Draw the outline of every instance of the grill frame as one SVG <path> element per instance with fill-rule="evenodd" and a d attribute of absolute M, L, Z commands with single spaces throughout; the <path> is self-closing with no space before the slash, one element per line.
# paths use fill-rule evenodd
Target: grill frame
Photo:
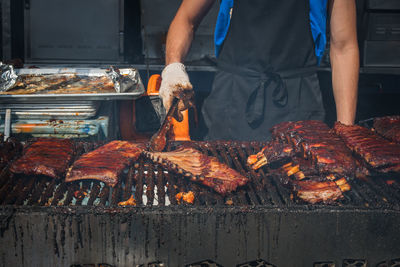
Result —
<path fill-rule="evenodd" d="M 2 242 L 7 242 L 10 246 L 0 248 L 1 261 L 8 264 L 36 266 L 50 265 L 65 266 L 80 263 L 96 263 L 105 262 L 113 266 L 134 266 L 159 261 L 169 266 L 183 266 L 206 259 L 210 259 L 224 266 L 231 266 L 261 258 L 277 266 L 312 266 L 317 262 L 329 261 L 341 266 L 342 262 L 349 259 L 361 259 L 374 266 L 383 261 L 389 261 L 399 257 L 398 244 L 400 237 L 400 231 L 397 227 L 400 223 L 400 211 L 386 210 L 297 207 L 286 208 L 246 207 L 175 207 L 127 207 L 121 208 L 81 207 L 40 207 L 16 208 L 3 206 L 0 210 Z"/>
<path fill-rule="evenodd" d="M 74 192 L 81 187 L 76 182 L 66 188 L 64 182 L 58 188 L 55 180 L 51 181 L 43 192 L 34 196 L 39 203 L 35 205 L 21 205 L 21 196 L 13 193 L 21 191 L 23 183 L 17 179 L 12 191 L 3 198 L 5 189 L 4 179 L 0 179 L 0 231 L 2 243 L 11 246 L 0 246 L 0 262 L 16 265 L 42 266 L 46 265 L 69 266 L 74 264 L 107 263 L 113 266 L 145 266 L 153 262 L 162 262 L 169 266 L 182 266 L 207 259 L 212 260 L 224 266 L 232 266 L 261 258 L 277 266 L 311 266 L 316 263 L 329 262 L 342 266 L 350 259 L 365 260 L 371 267 L 400 257 L 397 245 L 400 240 L 400 194 L 392 194 L 395 189 L 372 181 L 363 182 L 355 180 L 350 180 L 354 197 L 345 192 L 345 202 L 334 205 L 312 205 L 291 201 L 288 191 L 273 177 L 267 176 L 264 169 L 257 172 L 264 183 L 261 188 L 270 188 L 264 197 L 254 188 L 249 191 L 242 189 L 227 198 L 233 197 L 234 206 L 226 205 L 223 199 L 212 200 L 215 193 L 206 194 L 202 203 L 176 205 L 173 197 L 169 206 L 144 204 L 134 207 L 117 207 L 117 203 L 128 198 L 132 192 L 118 187 L 110 190 L 98 188 L 101 197 L 97 206 L 84 205 L 74 197 Z M 194 142 L 199 146 L 208 146 L 210 155 L 217 155 L 221 161 L 243 172 L 238 165 L 248 154 L 260 150 L 263 143 L 213 142 Z M 161 167 L 149 164 L 147 176 L 144 163 L 150 163 L 142 157 L 128 176 L 127 185 L 155 181 L 149 186 L 160 185 Z M 64 201 L 69 205 L 56 205 L 44 206 L 49 200 L 45 196 L 66 190 Z M 145 196 L 149 199 L 162 196 L 159 192 L 147 191 L 139 190 L 134 192 L 137 202 Z M 174 190 L 165 193 L 164 197 L 173 196 L 189 182 L 181 181 Z M 236 160 L 232 152 L 238 145 L 247 151 Z M 86 143 L 85 152 L 101 144 Z M 149 173 L 158 170 L 154 180 L 149 178 Z M 254 193 L 258 203 L 253 204 L 250 192 Z M 169 150 L 182 143 L 170 143 Z M 53 201 L 58 204 L 62 194 Z M 209 190 L 201 186 L 194 186 L 201 190 Z M 89 197 L 88 201 L 94 203 L 94 199 Z M 175 174 L 170 179 L 179 179 Z M 221 146 L 227 149 L 221 153 Z M 353 202 L 346 199 L 359 199 Z M 250 171 L 251 176 L 258 175 Z"/>

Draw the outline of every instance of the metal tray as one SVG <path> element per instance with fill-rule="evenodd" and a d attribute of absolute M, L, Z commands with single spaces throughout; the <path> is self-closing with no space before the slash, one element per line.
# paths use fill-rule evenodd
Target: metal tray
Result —
<path fill-rule="evenodd" d="M 89 100 L 94 100 L 98 101 L 107 100 L 121 100 L 136 99 L 143 95 L 145 89 L 138 71 L 132 68 L 125 68 L 119 70 L 121 74 L 130 74 L 129 76 L 135 81 L 134 85 L 128 92 L 118 93 L 119 92 L 111 93 L 97 93 L 75 94 L 32 94 L 14 95 L 8 94 L 0 95 L 0 103 L 11 103 L 54 102 L 76 101 Z M 63 75 L 68 74 L 73 74 L 85 76 L 102 76 L 107 75 L 106 69 L 94 68 L 47 68 L 45 69 L 20 69 L 16 70 L 17 75 L 29 74 L 32 75 L 57 74 Z"/>
<path fill-rule="evenodd" d="M 69 104 L 71 103 L 63 104 L 49 104 L 39 103 L 34 105 L 17 103 L 18 104 L 5 104 L 0 107 L 0 118 L 5 115 L 7 109 L 11 109 L 11 113 L 12 117 L 16 117 L 20 119 L 86 119 L 95 116 L 98 110 L 100 105 L 98 102 L 94 101 L 92 104 Z"/>
<path fill-rule="evenodd" d="M 89 111 L 83 110 L 58 112 L 54 110 L 40 110 L 36 111 L 12 111 L 12 115 L 14 119 L 14 116 L 20 119 L 84 119 L 92 117 L 96 115 L 97 111 L 98 110 Z M 0 111 L 0 116 L 4 116 L 6 112 L 1 110 Z"/>
<path fill-rule="evenodd" d="M 108 138 L 108 132 L 109 118 L 106 116 L 101 116 L 97 118 L 90 120 L 20 120 L 14 121 L 11 125 L 11 132 L 14 134 L 29 134 L 33 136 L 47 136 L 45 137 L 54 136 L 64 137 L 69 136 L 81 136 L 79 137 L 95 136 L 101 131 L 104 136 Z M 0 123 L 0 132 L 4 132 L 5 123 Z"/>

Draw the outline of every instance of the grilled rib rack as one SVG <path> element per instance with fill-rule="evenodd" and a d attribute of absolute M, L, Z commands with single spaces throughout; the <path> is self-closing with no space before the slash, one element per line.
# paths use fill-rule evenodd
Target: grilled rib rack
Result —
<path fill-rule="evenodd" d="M 88 181 L 69 183 L 61 182 L 43 177 L 13 177 L 7 170 L 7 166 L 0 174 L 0 205 L 55 206 L 91 206 L 114 207 L 120 202 L 126 200 L 133 194 L 138 206 L 153 206 L 178 205 L 175 196 L 178 192 L 194 191 L 196 198 L 193 206 L 210 206 L 221 205 L 244 206 L 268 206 L 273 207 L 302 206 L 307 205 L 300 200 L 295 198 L 290 190 L 282 185 L 278 176 L 269 174 L 267 170 L 254 171 L 246 165 L 247 156 L 261 150 L 263 144 L 254 142 L 196 142 L 195 146 L 202 152 L 215 157 L 246 176 L 252 181 L 246 186 L 231 194 L 224 197 L 205 187 L 189 181 L 181 175 L 164 169 L 160 166 L 142 157 L 123 174 L 117 186 L 111 188 L 98 181 Z M 339 207 L 378 208 L 389 208 L 398 209 L 400 202 L 400 184 L 398 180 L 378 177 L 374 177 L 366 180 L 350 180 L 352 190 L 344 193 L 345 198 L 332 205 Z M 100 144 L 93 143 L 84 145 L 85 152 Z M 170 144 L 169 150 L 177 145 Z M 322 203 L 316 206 L 324 206 Z"/>
<path fill-rule="evenodd" d="M 247 156 L 258 152 L 265 144 L 254 142 L 195 142 L 191 144 L 203 152 L 213 156 L 250 178 L 251 182 L 236 192 L 224 197 L 203 186 L 190 182 L 181 176 L 147 160 L 143 157 L 125 172 L 116 186 L 111 188 L 98 181 L 77 182 L 68 184 L 43 177 L 12 177 L 5 168 L 0 173 L 1 232 L 3 236 L 2 241 L 15 245 L 13 249 L 0 248 L 1 259 L 19 265 L 26 265 L 31 257 L 42 256 L 37 265 L 43 264 L 71 266 L 74 259 L 90 258 L 94 262 L 100 258 L 114 265 L 143 264 L 159 260 L 166 262 L 167 266 L 181 266 L 204 259 L 211 259 L 225 266 L 232 266 L 252 259 L 263 258 L 277 266 L 304 266 L 322 259 L 338 263 L 350 259 L 364 259 L 372 263 L 392 260 L 400 257 L 397 246 L 400 236 L 400 182 L 393 177 L 374 177 L 367 180 L 349 180 L 352 189 L 344 194 L 344 198 L 330 205 L 319 204 L 309 205 L 296 198 L 289 189 L 281 185 L 281 177 L 269 174 L 267 168 L 254 172 L 246 165 Z M 175 197 L 176 193 L 194 191 L 195 199 L 194 204 L 178 203 Z M 118 203 L 127 199 L 133 194 L 137 203 L 136 207 L 118 207 Z M 83 152 L 93 149 L 101 144 L 84 143 Z M 178 144 L 170 143 L 167 149 L 172 150 Z M 34 246 L 39 241 L 45 249 Z M 289 250 L 292 254 L 291 258 L 284 257 Z"/>

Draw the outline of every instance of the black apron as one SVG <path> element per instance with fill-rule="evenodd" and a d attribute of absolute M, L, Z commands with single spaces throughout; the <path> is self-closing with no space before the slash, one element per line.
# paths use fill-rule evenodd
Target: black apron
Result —
<path fill-rule="evenodd" d="M 309 120 L 310 119 L 323 120 L 325 115 L 316 70 L 317 60 L 314 50 L 314 43 L 311 31 L 309 15 L 309 0 L 235 0 L 229 31 L 218 59 L 218 70 L 215 77 L 211 93 L 205 101 L 202 111 L 208 131 L 207 140 L 267 140 L 270 135 L 269 129 L 275 124 L 285 121 Z"/>

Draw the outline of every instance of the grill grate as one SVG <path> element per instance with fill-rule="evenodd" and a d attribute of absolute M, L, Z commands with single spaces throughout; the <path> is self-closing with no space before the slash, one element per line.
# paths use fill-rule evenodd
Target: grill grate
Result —
<path fill-rule="evenodd" d="M 251 181 L 246 187 L 241 188 L 236 192 L 223 197 L 206 187 L 190 182 L 181 175 L 174 173 L 170 173 L 158 165 L 142 157 L 121 175 L 119 182 L 113 189 L 98 181 L 84 181 L 67 183 L 49 179 L 45 177 L 14 176 L 8 172 L 8 165 L 0 174 L 0 205 L 57 206 L 92 206 L 113 207 L 117 206 L 119 202 L 127 200 L 133 194 L 137 205 L 149 207 L 160 206 L 191 205 L 184 203 L 178 203 L 174 196 L 179 192 L 185 192 L 192 191 L 195 195 L 194 206 L 254 206 L 275 207 L 302 206 L 310 207 L 294 197 L 290 189 L 283 186 L 276 175 L 271 174 L 265 169 L 254 171 L 247 166 L 246 161 L 248 156 L 257 152 L 262 148 L 263 143 L 229 142 L 194 142 L 195 146 L 204 153 L 216 157 L 242 174 L 248 176 Z M 352 190 L 344 193 L 345 198 L 329 206 L 368 208 L 383 208 L 398 209 L 400 201 L 400 183 L 395 180 L 388 181 L 380 177 L 367 180 L 350 180 Z M 90 151 L 100 144 L 82 145 L 82 153 Z M 169 144 L 169 150 L 173 149 L 177 144 Z M 323 204 L 316 204 L 312 206 L 327 206 Z"/>

